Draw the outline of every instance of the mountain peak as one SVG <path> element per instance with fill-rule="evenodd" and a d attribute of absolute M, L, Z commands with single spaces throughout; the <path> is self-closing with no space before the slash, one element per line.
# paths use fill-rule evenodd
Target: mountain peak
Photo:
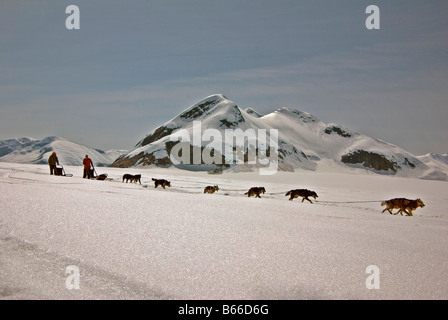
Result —
<path fill-rule="evenodd" d="M 201 117 L 220 103 L 225 101 L 229 101 L 224 95 L 220 94 L 214 94 L 203 99 L 186 110 L 179 115 L 179 118 L 186 120 L 193 120 L 197 119 Z"/>
<path fill-rule="evenodd" d="M 258 118 L 262 117 L 263 115 L 252 108 L 249 107 L 249 108 L 244 109 L 244 111 L 248 114 L 249 114 Z"/>
<path fill-rule="evenodd" d="M 225 95 L 221 94 L 213 94 L 209 96 L 203 99 L 203 100 L 216 98 L 217 99 L 229 100 Z"/>
<path fill-rule="evenodd" d="M 298 118 L 300 118 L 303 122 L 307 123 L 314 122 L 320 122 L 320 119 L 319 119 L 313 115 L 307 112 L 299 111 L 299 110 L 287 107 L 281 107 L 274 112 L 274 114 L 283 114 L 287 116 Z"/>
<path fill-rule="evenodd" d="M 237 127 L 239 123 L 245 122 L 245 120 L 241 110 L 237 105 L 222 94 L 214 94 L 203 99 L 179 115 L 169 126 L 170 128 L 175 126 L 178 127 L 187 125 L 192 122 L 198 120 L 202 121 L 205 126 L 212 127 L 230 128 Z"/>

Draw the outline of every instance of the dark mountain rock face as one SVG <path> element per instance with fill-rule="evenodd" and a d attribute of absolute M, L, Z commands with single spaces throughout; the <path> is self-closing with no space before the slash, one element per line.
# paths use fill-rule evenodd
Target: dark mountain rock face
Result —
<path fill-rule="evenodd" d="M 164 126 L 161 126 L 155 130 L 153 134 L 149 135 L 142 140 L 141 143 L 138 144 L 138 146 L 144 146 L 156 141 L 166 136 L 169 136 L 172 132 L 176 130 L 178 128 L 168 128 Z"/>
<path fill-rule="evenodd" d="M 397 171 L 397 169 L 391 161 L 387 159 L 382 155 L 373 152 L 369 152 L 362 150 L 358 150 L 353 153 L 342 155 L 341 160 L 343 163 L 350 164 L 361 164 L 365 167 L 374 169 L 380 171 L 385 171 L 392 170 L 395 174 Z"/>
<path fill-rule="evenodd" d="M 342 128 L 338 126 L 332 125 L 325 128 L 324 132 L 329 135 L 333 133 L 335 133 L 341 136 L 341 137 L 348 138 L 352 136 L 351 134 Z"/>
<path fill-rule="evenodd" d="M 196 119 L 211 109 L 222 100 L 218 97 L 198 104 L 197 106 L 186 111 L 180 115 L 180 118 L 187 119 Z"/>

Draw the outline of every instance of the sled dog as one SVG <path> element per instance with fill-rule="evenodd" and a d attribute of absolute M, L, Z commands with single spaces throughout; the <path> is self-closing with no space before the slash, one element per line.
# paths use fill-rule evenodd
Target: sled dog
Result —
<path fill-rule="evenodd" d="M 255 195 L 256 198 L 261 198 L 260 195 L 260 193 L 263 193 L 263 195 L 266 191 L 264 187 L 253 187 L 249 189 L 248 192 L 244 193 L 244 195 L 248 195 L 246 196 L 250 197 L 254 195 Z"/>
<path fill-rule="evenodd" d="M 156 188 L 160 185 L 164 190 L 165 188 L 166 187 L 171 187 L 170 181 L 163 179 L 156 179 L 152 178 L 153 182 L 154 180 L 155 188 Z"/>
<path fill-rule="evenodd" d="M 141 174 L 137 174 L 139 175 L 134 175 L 132 179 L 131 178 L 131 182 L 135 182 L 135 183 L 139 182 L 140 185 L 141 183 Z"/>
<path fill-rule="evenodd" d="M 403 215 L 403 211 L 405 212 L 407 216 L 413 216 L 412 210 L 413 211 L 415 210 L 419 207 L 423 208 L 425 205 L 421 199 L 412 200 L 404 198 L 395 198 L 393 199 L 387 200 L 382 202 L 380 206 L 386 206 L 386 207 L 382 212 L 383 214 L 386 210 L 391 214 L 397 215 L 399 212 L 402 216 Z M 400 209 L 395 213 L 392 212 L 393 208 L 394 209 Z"/>
<path fill-rule="evenodd" d="M 307 197 L 313 197 L 315 200 L 318 196 L 316 193 L 316 192 L 306 189 L 294 189 L 296 190 L 291 190 L 284 195 L 286 196 L 290 196 L 289 200 L 291 201 L 295 198 L 300 197 L 298 196 L 302 197 L 302 202 L 305 200 L 309 201 L 310 203 L 314 203 Z"/>
<path fill-rule="evenodd" d="M 219 188 L 217 185 L 213 185 L 215 186 L 208 186 L 204 188 L 204 193 L 208 193 L 212 194 L 220 189 Z"/>
<path fill-rule="evenodd" d="M 127 184 L 129 180 L 131 182 L 139 182 L 141 185 L 141 174 L 135 175 L 128 174 L 124 174 L 123 176 L 122 183 L 123 181 L 124 183 L 125 179 Z"/>

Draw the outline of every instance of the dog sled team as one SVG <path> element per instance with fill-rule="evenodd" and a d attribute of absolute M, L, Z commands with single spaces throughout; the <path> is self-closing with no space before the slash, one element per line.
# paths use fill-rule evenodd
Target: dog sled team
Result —
<path fill-rule="evenodd" d="M 404 198 L 393 198 L 393 199 L 382 201 L 380 206 L 387 206 L 382 212 L 383 213 L 387 211 L 391 214 L 395 215 L 404 213 L 408 216 L 413 216 L 413 211 L 420 207 L 423 208 L 425 205 L 421 199 L 417 199 L 413 200 Z M 287 192 L 284 196 L 289 196 L 289 201 L 293 201 L 295 198 L 302 197 L 302 203 L 306 200 L 312 204 L 314 203 L 309 198 L 311 197 L 317 200 L 318 196 L 315 191 L 304 189 L 295 189 Z M 83 160 L 83 178 L 102 180 L 107 179 L 107 174 L 95 175 L 95 169 L 92 161 L 86 154 Z M 49 157 L 48 162 L 50 169 L 50 174 L 68 176 L 73 176 L 65 174 L 63 167 L 60 164 L 56 152 L 53 152 Z M 250 197 L 261 198 L 260 194 L 265 194 L 267 190 L 263 187 L 251 187 L 244 195 Z M 141 174 L 134 175 L 126 173 L 122 178 L 122 182 L 139 183 L 141 186 Z M 158 179 L 152 178 L 155 189 L 159 186 L 164 189 L 167 187 L 171 187 L 171 182 L 165 179 Z M 212 186 L 206 186 L 203 193 L 212 194 L 220 190 L 216 184 Z M 394 208 L 399 210 L 397 212 L 393 213 Z"/>
<path fill-rule="evenodd" d="M 403 211 L 407 216 L 413 216 L 412 212 L 419 207 L 423 208 L 425 205 L 421 199 L 412 200 L 404 198 L 393 198 L 395 199 L 386 200 L 381 202 L 381 206 L 387 206 L 382 212 L 383 214 L 386 210 L 391 214 L 395 215 L 399 214 L 403 215 Z M 296 198 L 301 197 L 303 202 L 306 200 L 312 204 L 313 203 L 310 197 L 317 199 L 318 197 L 317 193 L 314 191 L 306 189 L 294 189 L 287 192 L 284 196 L 289 196 L 289 201 L 292 201 Z M 249 197 L 253 196 L 256 198 L 261 198 L 260 194 L 265 194 L 267 190 L 263 187 L 252 187 L 243 195 L 247 195 Z M 164 179 L 157 179 L 151 178 L 155 183 L 155 188 L 160 185 L 165 189 L 165 186 L 171 187 L 170 182 Z M 212 186 L 206 186 L 203 193 L 212 194 L 220 190 L 217 184 Z M 398 209 L 397 213 L 393 213 L 392 209 Z M 124 180 L 127 175 L 123 175 L 123 182 Z"/>

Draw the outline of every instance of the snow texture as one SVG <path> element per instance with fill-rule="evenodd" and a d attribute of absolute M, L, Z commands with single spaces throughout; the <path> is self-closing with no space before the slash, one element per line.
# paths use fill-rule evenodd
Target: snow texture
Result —
<path fill-rule="evenodd" d="M 101 168 L 97 174 L 108 173 L 108 181 L 83 180 L 81 166 L 66 166 L 65 170 L 74 177 L 50 176 L 47 165 L 0 163 L 0 298 L 5 299 L 448 299 L 448 211 L 447 182 L 377 175 L 356 169 L 343 170 L 328 161 L 327 172 L 300 170 L 294 173 L 280 172 L 272 176 L 261 176 L 254 172 L 238 173 L 226 172 L 220 175 L 159 168 Z M 421 198 L 427 206 L 415 210 L 413 217 L 382 213 L 381 200 L 395 197 Z M 284 194 L 291 189 L 306 188 L 316 191 L 319 197 L 314 203 L 291 201 Z M 370 275 L 365 269 L 373 264 L 379 268 L 379 289 L 368 289 L 365 282 Z M 68 266 L 79 267 L 79 289 L 67 289 L 66 282 L 71 273 L 66 273 Z M 252 186 L 264 186 L 267 192 L 259 199 L 243 195 Z M 142 184 L 121 182 L 123 173 L 142 174 Z M 164 178 L 171 181 L 171 189 L 154 188 L 152 178 Z M 203 187 L 216 184 L 221 188 L 216 194 L 203 194 Z"/>

